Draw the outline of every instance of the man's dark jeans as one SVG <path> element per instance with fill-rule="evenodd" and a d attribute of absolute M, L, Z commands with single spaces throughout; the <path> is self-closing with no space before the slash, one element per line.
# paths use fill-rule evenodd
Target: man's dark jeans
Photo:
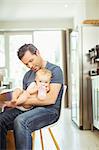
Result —
<path fill-rule="evenodd" d="M 7 109 L 3 112 L 0 113 L 0 150 L 6 150 L 6 135 L 8 130 L 13 129 L 14 133 L 15 142 L 16 148 L 16 150 L 32 150 L 32 138 L 31 134 L 32 132 L 50 124 L 51 124 L 57 120 L 59 116 L 59 112 L 55 109 L 52 107 L 49 108 L 45 107 L 35 107 L 28 111 L 24 112 L 20 110 L 15 108 L 13 109 Z"/>

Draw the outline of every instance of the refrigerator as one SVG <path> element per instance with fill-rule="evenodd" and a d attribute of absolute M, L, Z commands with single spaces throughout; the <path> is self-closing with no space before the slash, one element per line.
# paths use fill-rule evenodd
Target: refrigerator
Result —
<path fill-rule="evenodd" d="M 88 85 L 89 71 L 92 70 L 97 70 L 98 64 L 97 62 L 90 61 L 89 56 L 89 50 L 93 48 L 98 44 L 99 44 L 99 28 L 98 26 L 86 25 L 81 25 L 83 26 L 78 27 L 78 29 L 70 33 L 70 53 L 69 51 L 70 59 L 69 61 L 70 65 L 70 69 L 69 75 L 70 73 L 69 80 L 70 82 L 68 86 L 71 87 L 68 89 L 70 89 L 69 93 L 71 93 L 71 117 L 73 122 L 81 129 L 91 129 L 91 123 L 92 119 L 91 117 L 93 112 L 92 107 L 92 103 L 89 97 L 90 97 L 91 92 L 90 94 Z"/>

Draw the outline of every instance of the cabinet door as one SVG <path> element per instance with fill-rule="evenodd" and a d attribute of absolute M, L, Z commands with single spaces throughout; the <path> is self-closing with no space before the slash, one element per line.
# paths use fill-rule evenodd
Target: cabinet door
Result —
<path fill-rule="evenodd" d="M 93 126 L 94 126 L 99 129 L 99 76 L 94 77 L 96 78 L 92 78 L 92 97 L 93 111 Z"/>

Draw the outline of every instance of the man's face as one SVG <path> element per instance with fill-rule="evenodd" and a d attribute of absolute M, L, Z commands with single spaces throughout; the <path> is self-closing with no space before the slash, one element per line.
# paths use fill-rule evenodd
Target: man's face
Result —
<path fill-rule="evenodd" d="M 36 54 L 31 54 L 30 50 L 29 52 L 28 50 L 22 58 L 21 61 L 29 68 L 35 72 L 39 70 L 42 66 L 42 60 L 38 51 L 37 50 Z"/>

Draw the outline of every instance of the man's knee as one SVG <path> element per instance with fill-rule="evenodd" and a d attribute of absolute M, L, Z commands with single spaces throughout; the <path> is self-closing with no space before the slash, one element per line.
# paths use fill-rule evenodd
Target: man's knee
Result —
<path fill-rule="evenodd" d="M 24 122 L 24 118 L 19 115 L 19 116 L 16 117 L 14 121 L 14 128 L 18 128 L 16 127 L 20 128 L 23 124 L 24 126 L 25 120 Z"/>

